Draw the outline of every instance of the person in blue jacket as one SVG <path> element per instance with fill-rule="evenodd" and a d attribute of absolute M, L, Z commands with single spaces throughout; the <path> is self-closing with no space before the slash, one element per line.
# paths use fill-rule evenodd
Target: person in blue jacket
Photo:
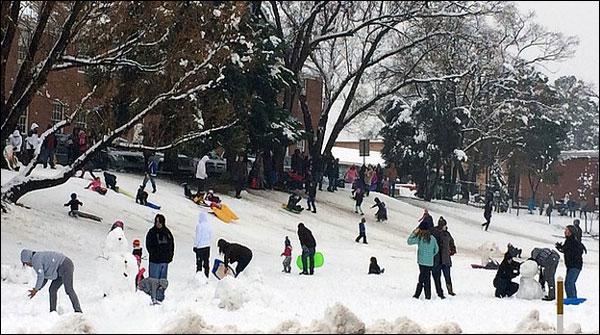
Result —
<path fill-rule="evenodd" d="M 151 183 L 153 188 L 152 194 L 156 192 L 156 186 L 154 178 L 158 175 L 157 174 L 158 165 L 156 160 L 155 157 L 151 157 L 153 158 L 150 158 L 142 185 L 144 189 L 149 179 Z"/>
<path fill-rule="evenodd" d="M 74 266 L 72 260 L 61 253 L 49 251 L 37 252 L 24 248 L 21 252 L 21 262 L 25 265 L 32 267 L 35 271 L 37 276 L 37 280 L 35 285 L 29 292 L 29 298 L 32 298 L 41 290 L 48 280 L 53 280 L 49 288 L 50 312 L 56 311 L 57 299 L 57 291 L 64 283 L 65 290 L 71 301 L 74 311 L 78 313 L 82 312 L 78 298 L 73 288 L 73 278 Z"/>
<path fill-rule="evenodd" d="M 430 225 L 428 224 L 428 220 L 421 220 L 419 226 L 411 234 L 408 238 L 407 243 L 410 245 L 418 244 L 418 258 L 417 260 L 420 272 L 415 294 L 412 296 L 418 300 L 424 287 L 425 291 L 425 299 L 431 299 L 431 276 L 434 263 L 434 256 L 438 253 L 439 249 L 436 239 L 430 232 Z"/>

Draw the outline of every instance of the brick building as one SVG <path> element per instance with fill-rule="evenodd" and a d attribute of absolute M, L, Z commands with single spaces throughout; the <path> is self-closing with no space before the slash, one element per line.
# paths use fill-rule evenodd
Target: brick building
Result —
<path fill-rule="evenodd" d="M 556 201 L 563 199 L 566 193 L 571 193 L 570 198 L 580 203 L 585 201 L 589 208 L 598 209 L 599 185 L 598 179 L 599 175 L 599 155 L 598 151 L 590 150 L 579 150 L 577 151 L 565 151 L 561 152 L 559 159 L 553 166 L 554 171 L 559 175 L 557 184 L 551 185 L 547 185 L 542 182 L 537 190 L 536 197 L 538 204 L 540 199 L 546 199 L 549 192 L 553 192 Z M 520 193 L 523 199 L 529 199 L 532 194 L 527 175 L 525 174 L 521 176 L 520 187 Z"/>
<path fill-rule="evenodd" d="M 38 124 L 43 131 L 49 125 L 62 120 L 76 109 L 82 99 L 90 90 L 87 84 L 84 72 L 76 68 L 71 68 L 66 70 L 56 71 L 51 71 L 48 75 L 46 83 L 38 89 L 26 111 L 19 117 L 18 127 L 24 135 L 34 122 Z M 10 92 L 15 82 L 20 67 L 25 58 L 35 26 L 25 19 L 19 21 L 14 37 L 16 41 L 12 43 L 7 62 L 5 82 L 6 92 Z M 70 132 L 74 126 L 87 127 L 87 116 L 93 106 L 93 102 L 89 100 L 89 105 L 79 112 L 72 125 L 63 129 L 65 133 Z M 50 48 L 54 38 L 46 33 L 42 38 L 38 54 L 45 56 Z M 38 56 L 35 60 L 36 63 L 42 60 Z M 69 54 L 75 50 L 67 50 Z M 70 45 L 72 49 L 76 46 Z"/>

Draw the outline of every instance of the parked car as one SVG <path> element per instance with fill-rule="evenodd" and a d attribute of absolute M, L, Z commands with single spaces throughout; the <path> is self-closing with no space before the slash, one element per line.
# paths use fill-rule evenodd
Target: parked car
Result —
<path fill-rule="evenodd" d="M 212 151 L 207 154 L 209 158 L 206 165 L 207 174 L 212 175 L 218 175 L 223 173 L 227 170 L 226 161 L 221 157 Z M 200 158 L 193 158 L 194 174 Z"/>

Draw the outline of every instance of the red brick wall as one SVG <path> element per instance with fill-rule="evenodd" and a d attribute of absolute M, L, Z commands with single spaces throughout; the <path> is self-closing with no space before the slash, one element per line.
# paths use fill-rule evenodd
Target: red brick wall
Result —
<path fill-rule="evenodd" d="M 599 185 L 598 181 L 599 173 L 599 167 L 598 158 L 575 158 L 555 163 L 554 169 L 559 175 L 559 182 L 555 185 L 548 185 L 541 183 L 536 194 L 536 200 L 545 199 L 549 192 L 553 192 L 556 201 L 563 199 L 565 194 L 571 192 L 570 198 L 577 201 L 581 201 L 580 195 L 578 189 L 581 189 L 581 183 L 578 179 L 584 171 L 593 176 L 592 188 L 586 193 L 587 205 L 597 209 L 599 207 L 595 205 L 595 198 L 597 198 L 599 193 Z M 526 174 L 521 176 L 520 186 L 521 196 L 526 202 L 531 196 L 531 188 Z"/>
<path fill-rule="evenodd" d="M 33 97 L 28 109 L 27 122 L 27 130 L 33 122 L 38 124 L 42 130 L 46 129 L 47 125 L 51 123 L 53 103 L 56 99 L 65 104 L 65 115 L 72 113 L 79 104 L 81 100 L 90 90 L 85 81 L 85 75 L 74 68 L 61 71 L 51 71 L 47 78 L 47 82 L 39 88 L 37 93 Z M 17 56 L 19 33 L 17 29 L 9 54 L 6 66 L 6 77 L 5 84 L 7 95 L 14 85 L 20 65 L 17 62 Z M 47 49 L 50 43 L 49 39 L 43 39 L 38 54 L 47 55 Z M 64 128 L 64 132 L 71 132 L 72 126 Z M 93 101 L 89 101 L 88 108 L 93 106 Z M 36 57 L 35 62 L 42 60 Z M 69 53 L 74 51 L 72 46 Z"/>

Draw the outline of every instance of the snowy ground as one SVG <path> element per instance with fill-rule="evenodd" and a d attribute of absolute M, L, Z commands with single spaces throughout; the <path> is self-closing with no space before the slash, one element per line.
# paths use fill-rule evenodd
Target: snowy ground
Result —
<path fill-rule="evenodd" d="M 149 201 L 160 204 L 176 240 L 175 260 L 169 265 L 169 288 L 162 306 L 150 306 L 150 297 L 138 292 L 103 298 L 97 273 L 102 244 L 111 224 L 117 219 L 125 221 L 125 233 L 128 239 L 144 238 L 157 211 L 135 204 L 134 200 L 111 191 L 105 196 L 83 189 L 90 181 L 72 177 L 65 185 L 27 194 L 20 202 L 32 209 L 15 207 L 7 214 L 2 214 L 1 235 L 1 329 L 2 333 L 76 332 L 127 333 L 174 332 L 361 332 L 427 332 L 499 333 L 531 331 L 554 332 L 556 305 L 550 302 L 495 298 L 492 283 L 495 271 L 471 269 L 470 263 L 479 263 L 477 248 L 485 242 L 495 242 L 503 252 L 509 242 L 522 249 L 525 256 L 534 247 L 551 247 L 561 239 L 556 237 L 571 220 L 564 217 L 554 219 L 551 226 L 539 215 L 494 214 L 488 233 L 481 230 L 482 211 L 476 208 L 444 201 L 429 203 L 407 198 L 393 199 L 373 193 L 362 204 L 367 218 L 368 245 L 355 243 L 359 218 L 352 210 L 354 204 L 347 189 L 336 193 L 322 192 L 317 193 L 317 214 L 306 212 L 296 215 L 279 208 L 288 197 L 282 192 L 252 191 L 240 200 L 225 196 L 221 197 L 241 218 L 237 223 L 225 224 L 210 215 L 216 239 L 221 238 L 246 245 L 253 250 L 254 258 L 245 272 L 237 279 L 218 281 L 212 276 L 207 282 L 195 279 L 195 258 L 192 250 L 195 224 L 199 211 L 207 210 L 185 199 L 181 186 L 158 180 L 158 193 L 150 195 Z M 440 215 L 445 216 L 459 252 L 453 259 L 452 276 L 457 296 L 441 300 L 435 296 L 429 301 L 412 299 L 418 275 L 415 247 L 406 245 L 407 234 L 415 227 L 423 206 L 428 207 L 436 222 Z M 26 291 L 32 287 L 32 273 L 20 267 L 19 256 L 21 248 L 62 251 L 75 262 L 75 287 L 85 314 L 75 316 L 64 290 L 59 291 L 58 313 L 48 314 L 48 286 L 30 301 Z M 571 330 L 598 333 L 599 325 L 598 309 L 599 301 L 598 240 L 585 239 L 588 254 L 584 256 L 584 267 L 578 281 L 578 293 L 589 300 L 580 306 L 565 306 L 565 323 Z M 295 228 L 300 221 L 311 229 L 317 241 L 317 250 L 325 254 L 325 265 L 311 277 L 299 276 L 296 267 L 291 274 L 281 273 L 281 266 L 284 236 L 289 235 L 294 249 L 294 260 L 300 249 Z M 103 223 L 69 217 L 63 204 L 68 201 L 70 192 L 77 192 L 84 205 L 81 210 L 103 216 Z M 390 221 L 384 224 L 376 223 L 373 217 L 375 210 L 369 208 L 375 195 L 388 204 Z M 133 193 L 141 181 L 139 176 L 117 173 L 119 185 Z M 370 256 L 375 256 L 386 271 L 382 276 L 367 275 Z M 15 175 L 2 169 L 2 184 Z M 565 269 L 562 261 L 556 274 L 565 276 Z M 211 262 L 216 256 L 216 247 L 211 249 Z M 40 168 L 33 173 L 49 173 Z"/>

